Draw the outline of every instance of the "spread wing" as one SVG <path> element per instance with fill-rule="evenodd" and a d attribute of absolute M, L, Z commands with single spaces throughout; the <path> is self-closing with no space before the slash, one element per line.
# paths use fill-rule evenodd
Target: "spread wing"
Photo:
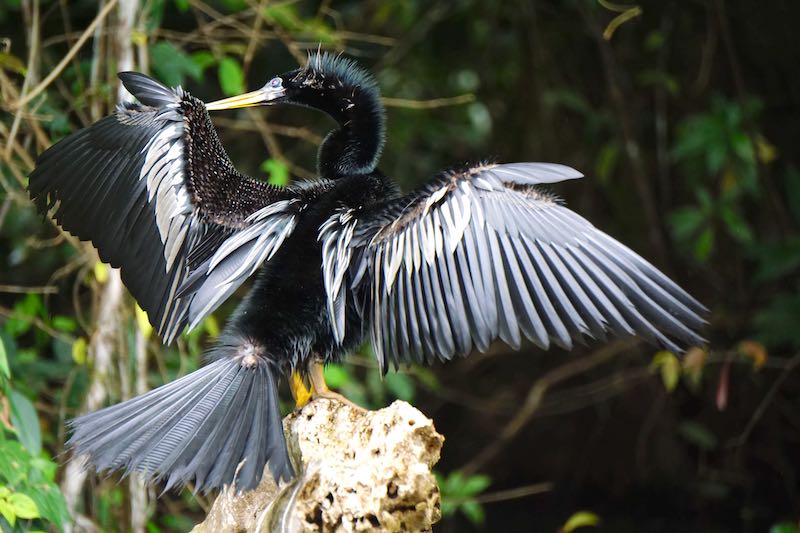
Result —
<path fill-rule="evenodd" d="M 483 351 L 497 338 L 518 349 L 523 336 L 545 349 L 554 344 L 567 348 L 586 337 L 603 339 L 607 333 L 637 335 L 673 350 L 704 341 L 695 331 L 703 325 L 704 307 L 640 256 L 565 207 L 536 185 L 583 177 L 580 173 L 561 165 L 532 163 L 498 165 L 488 164 L 443 173 L 429 183 L 372 215 L 344 209 L 322 226 L 324 276 L 333 331 L 340 340 L 344 333 L 344 310 L 347 297 L 354 297 L 370 320 L 373 345 L 381 367 L 402 362 L 428 362 L 470 352 L 474 348 Z"/>
<path fill-rule="evenodd" d="M 187 324 L 193 327 L 225 300 L 264 261 L 271 257 L 295 226 L 300 200 L 295 193 L 247 177 L 236 171 L 220 143 L 203 103 L 179 88 L 172 90 L 139 73 L 120 73 L 121 80 L 142 104 L 119 104 L 114 114 L 65 138 L 40 155 L 29 181 L 30 194 L 41 211 L 53 210 L 53 216 L 65 230 L 95 245 L 102 260 L 121 269 L 122 279 L 166 342 L 171 342 Z"/>

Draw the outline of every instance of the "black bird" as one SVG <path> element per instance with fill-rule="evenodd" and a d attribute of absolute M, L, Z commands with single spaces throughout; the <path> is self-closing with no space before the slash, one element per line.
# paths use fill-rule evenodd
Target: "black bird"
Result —
<path fill-rule="evenodd" d="M 374 79 L 350 60 L 322 53 L 311 56 L 306 66 L 271 79 L 261 90 L 206 105 L 179 88 L 172 90 L 139 73 L 120 73 L 121 80 L 140 103 L 119 105 L 114 114 L 69 136 L 42 154 L 30 178 L 30 194 L 41 211 L 50 210 L 65 230 L 94 243 L 104 261 L 121 268 L 122 279 L 168 344 L 186 327 L 196 326 L 252 274 L 256 281 L 208 353 L 205 367 L 141 396 L 73 420 L 70 446 L 100 470 L 138 471 L 171 487 L 190 482 L 200 491 L 235 482 L 241 490 L 256 486 L 267 463 L 276 479 L 293 477 L 281 425 L 276 382 L 285 374 L 310 380 L 313 396 L 329 395 L 321 373 L 322 364 L 340 360 L 369 334 L 381 369 L 408 363 L 429 363 L 487 349 L 496 338 L 517 349 L 524 337 L 546 350 L 552 343 L 566 349 L 587 339 L 605 339 L 607 334 L 636 335 L 672 350 L 704 342 L 696 331 L 704 325 L 705 308 L 645 260 L 568 209 L 539 186 L 583 176 L 563 165 L 540 163 L 499 164 L 484 162 L 450 168 L 405 196 L 377 167 L 384 141 L 384 112 Z M 278 188 L 240 174 L 230 163 L 206 111 L 281 103 L 311 107 L 329 114 L 338 124 L 319 147 L 317 180 Z"/>

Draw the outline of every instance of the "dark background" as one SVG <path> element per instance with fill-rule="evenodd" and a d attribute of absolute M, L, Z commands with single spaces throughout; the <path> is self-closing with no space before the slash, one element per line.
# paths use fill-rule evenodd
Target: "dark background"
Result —
<path fill-rule="evenodd" d="M 373 408 L 403 397 L 433 418 L 446 441 L 439 466 L 446 514 L 437 531 L 558 531 L 573 514 L 584 509 L 599 516 L 601 531 L 795 531 L 799 513 L 800 421 L 796 367 L 800 360 L 800 174 L 797 163 L 800 40 L 796 35 L 800 4 L 794 1 L 668 0 L 624 5 L 584 0 L 483 2 L 475 1 L 258 2 L 153 0 L 137 9 L 134 36 L 136 67 L 207 100 L 263 85 L 272 75 L 294 68 L 310 48 L 342 51 L 373 71 L 387 99 L 388 142 L 380 167 L 408 190 L 452 163 L 492 156 L 501 161 L 553 161 L 575 166 L 588 178 L 553 187 L 570 207 L 653 262 L 710 308 L 709 343 L 681 360 L 640 343 L 614 340 L 566 352 L 528 347 L 516 354 L 503 347 L 431 370 L 413 369 L 380 382 L 366 346 L 349 364 L 329 370 L 329 378 L 349 397 Z M 118 45 L 112 37 L 121 17 L 114 11 L 50 85 L 19 114 L 15 106 L 26 72 L 30 89 L 47 76 L 98 13 L 95 2 L 13 1 L 0 4 L 1 77 L 0 311 L 11 378 L 4 382 L 6 441 L 26 418 L 12 409 L 27 401 L 35 408 L 46 460 L 63 463 L 64 421 L 82 409 L 92 380 L 92 343 L 105 278 L 92 249 L 66 238 L 33 210 L 23 190 L 33 157 L 55 140 L 106 113 L 115 98 Z M 240 170 L 279 182 L 284 174 L 312 178 L 316 145 L 333 123 L 308 109 L 271 109 L 214 116 L 225 146 Z M 149 388 L 191 370 L 219 327 L 213 320 L 172 348 L 164 348 L 138 325 L 128 299 L 119 314 L 114 365 L 104 383 L 110 402 L 129 395 L 140 369 Z M 104 531 L 129 530 L 131 489 L 113 478 L 89 481 L 73 510 Z M 150 500 L 149 531 L 184 530 L 201 519 L 208 499 L 185 493 Z M 11 490 L 35 492 L 36 465 L 24 479 L 0 478 Z M 506 440 L 499 437 L 514 419 L 520 429 Z M 61 483 L 63 468 L 44 477 Z M 525 403 L 537 391 L 545 392 L 540 402 Z M 143 345 L 146 367 L 134 354 Z M 622 13 L 637 15 L 616 27 Z M 221 323 L 233 302 L 216 315 Z M 45 528 L 44 520 L 22 523 Z M 24 288 L 46 287 L 40 295 Z"/>

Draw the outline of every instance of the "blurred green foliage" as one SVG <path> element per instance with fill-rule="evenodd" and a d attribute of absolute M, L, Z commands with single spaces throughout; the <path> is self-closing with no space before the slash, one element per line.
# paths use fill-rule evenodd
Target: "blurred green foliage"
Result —
<path fill-rule="evenodd" d="M 33 404 L 27 396 L 14 388 L 11 383 L 12 376 L 4 341 L 0 337 L 0 384 L 2 407 L 0 437 L 0 525 L 3 531 L 30 531 L 43 528 L 49 523 L 61 528 L 70 518 L 62 495 L 55 481 L 57 466 L 48 453 L 43 450 L 39 420 Z"/>
<path fill-rule="evenodd" d="M 747 125 L 753 123 L 761 106 L 757 100 L 752 99 L 740 104 L 716 96 L 712 99 L 710 112 L 689 116 L 680 123 L 672 156 L 681 166 L 694 187 L 697 203 L 674 210 L 671 214 L 672 231 L 679 242 L 692 248 L 695 258 L 701 262 L 708 262 L 713 249 L 719 227 L 730 237 L 746 248 L 753 243 L 753 231 L 742 215 L 742 202 L 749 198 L 758 198 L 760 190 L 757 180 L 758 152 L 762 163 L 769 163 L 776 157 L 775 149 L 758 134 L 749 135 Z"/>
<path fill-rule="evenodd" d="M 474 525 L 483 525 L 485 521 L 485 513 L 482 505 L 475 498 L 488 488 L 491 483 L 490 477 L 485 475 L 472 475 L 466 476 L 457 470 L 446 476 L 437 473 L 437 477 L 442 497 L 442 512 L 445 517 L 457 512 L 463 513 Z"/>

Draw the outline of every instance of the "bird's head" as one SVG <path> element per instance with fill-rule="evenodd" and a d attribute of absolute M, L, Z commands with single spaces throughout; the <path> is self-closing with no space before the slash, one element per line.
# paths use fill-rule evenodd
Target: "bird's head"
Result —
<path fill-rule="evenodd" d="M 274 77 L 258 90 L 210 103 L 206 106 L 209 111 L 280 104 L 294 104 L 318 109 L 328 114 L 342 124 L 348 122 L 356 112 L 360 114 L 382 113 L 377 85 L 371 74 L 349 59 L 326 52 L 311 53 L 305 66 Z"/>
<path fill-rule="evenodd" d="M 293 104 L 317 109 L 326 113 L 339 123 L 340 128 L 329 133 L 321 145 L 318 156 L 318 169 L 321 176 L 332 177 L 349 174 L 371 172 L 375 169 L 383 147 L 385 127 L 384 110 L 377 85 L 371 75 L 349 59 L 328 53 L 310 54 L 307 65 L 272 78 L 260 89 L 241 95 L 206 104 L 208 111 L 280 104 Z"/>

